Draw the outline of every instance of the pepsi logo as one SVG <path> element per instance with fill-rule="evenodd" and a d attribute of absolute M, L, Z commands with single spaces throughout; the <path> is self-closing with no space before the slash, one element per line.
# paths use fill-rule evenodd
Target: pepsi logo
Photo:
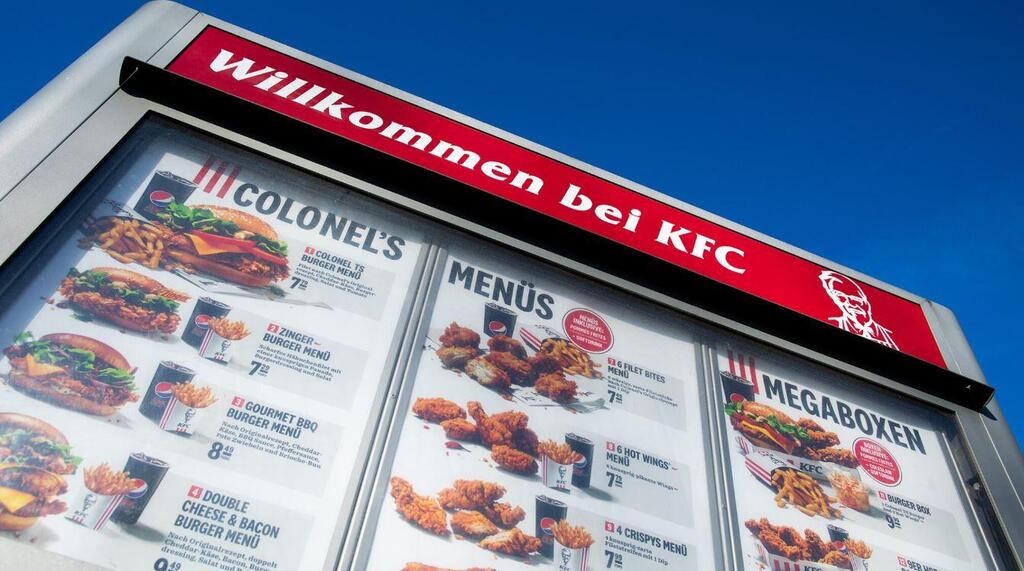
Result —
<path fill-rule="evenodd" d="M 493 320 L 488 323 L 488 328 L 489 332 L 495 335 L 502 335 L 506 334 L 507 330 L 507 326 L 503 322 L 495 320 Z"/>
<path fill-rule="evenodd" d="M 540 525 L 541 529 L 545 535 L 553 535 L 552 528 L 556 521 L 555 519 L 549 517 L 541 518 Z"/>
<path fill-rule="evenodd" d="M 204 330 L 209 328 L 209 324 L 213 317 L 209 315 L 205 314 L 200 314 L 195 317 L 194 322 L 196 326 Z"/>
<path fill-rule="evenodd" d="M 172 394 L 171 390 L 174 384 L 166 381 L 158 382 L 154 388 L 154 392 L 158 397 L 163 399 L 167 399 L 171 398 Z"/>
<path fill-rule="evenodd" d="M 142 497 L 147 493 L 148 489 L 148 484 L 143 480 L 138 478 L 134 478 L 133 481 L 137 487 L 135 489 L 127 493 L 126 497 L 133 500 L 138 499 Z"/>
<path fill-rule="evenodd" d="M 175 200 L 174 196 L 169 192 L 161 190 L 156 190 L 150 193 L 149 198 L 151 203 L 161 209 L 165 207 Z"/>
<path fill-rule="evenodd" d="M 585 468 L 588 464 L 587 458 L 581 454 L 577 454 L 577 460 L 573 463 L 574 467 L 581 468 Z"/>

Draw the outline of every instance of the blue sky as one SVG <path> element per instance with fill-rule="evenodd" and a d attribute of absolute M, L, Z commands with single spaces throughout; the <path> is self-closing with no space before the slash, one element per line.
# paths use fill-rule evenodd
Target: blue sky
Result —
<path fill-rule="evenodd" d="M 1024 274 L 1024 198 L 1024 33 L 1024 4 L 1007 2 L 752 2 L 711 7 L 612 2 L 423 3 L 373 2 L 293 2 L 190 2 L 196 8 L 515 133 L 951 307 L 958 316 L 1004 409 L 1015 410 L 1024 400 L 1018 359 L 1024 310 L 1018 299 Z M 127 15 L 136 2 L 21 2 L 5 8 L 8 25 L 0 39 L 6 78 L 0 94 L 0 116 L 5 116 Z"/>

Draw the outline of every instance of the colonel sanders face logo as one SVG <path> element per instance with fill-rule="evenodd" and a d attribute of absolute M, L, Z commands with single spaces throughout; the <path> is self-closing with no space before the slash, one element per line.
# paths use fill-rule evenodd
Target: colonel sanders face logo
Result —
<path fill-rule="evenodd" d="M 825 270 L 818 276 L 823 287 L 830 298 L 841 312 L 839 316 L 829 318 L 829 320 L 845 331 L 870 339 L 893 349 L 899 350 L 892 337 L 891 331 L 874 321 L 870 303 L 861 287 L 852 279 L 832 271 Z"/>

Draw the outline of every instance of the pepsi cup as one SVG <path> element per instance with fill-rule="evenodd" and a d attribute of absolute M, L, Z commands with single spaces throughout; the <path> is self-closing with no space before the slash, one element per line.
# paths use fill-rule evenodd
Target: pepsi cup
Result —
<path fill-rule="evenodd" d="M 493 337 L 499 335 L 513 336 L 517 318 L 517 313 L 495 303 L 488 303 L 485 305 L 484 318 L 484 330 L 488 336 Z"/>
<path fill-rule="evenodd" d="M 193 182 L 167 171 L 157 171 L 153 176 L 145 190 L 135 205 L 134 210 L 146 218 L 155 221 L 159 220 L 159 214 L 173 202 L 183 204 L 198 186 Z"/>
<path fill-rule="evenodd" d="M 591 440 L 575 434 L 571 433 L 565 436 L 565 441 L 578 456 L 576 461 L 574 462 L 571 482 L 573 486 L 582 489 L 589 488 L 590 485 L 594 444 Z"/>
<path fill-rule="evenodd" d="M 159 422 L 172 396 L 171 388 L 176 384 L 191 382 L 195 375 L 195 371 L 177 364 L 170 361 L 162 361 L 152 379 L 146 394 L 140 403 L 139 408 L 141 414 L 154 422 Z"/>
<path fill-rule="evenodd" d="M 554 539 L 552 527 L 557 522 L 565 519 L 567 514 L 567 505 L 561 501 L 541 495 L 536 497 L 535 510 L 535 536 L 539 538 L 542 543 L 539 551 L 542 556 L 549 558 L 553 557 L 554 547 Z"/>
<path fill-rule="evenodd" d="M 829 535 L 830 541 L 834 543 L 837 542 L 841 543 L 846 541 L 849 537 L 849 532 L 844 529 L 834 525 L 828 525 L 827 530 Z"/>
<path fill-rule="evenodd" d="M 754 401 L 755 392 L 753 382 L 728 372 L 721 372 L 721 377 L 723 388 L 727 402 Z"/>
<path fill-rule="evenodd" d="M 181 336 L 182 340 L 192 347 L 199 348 L 209 328 L 209 322 L 215 318 L 224 317 L 231 311 L 231 307 L 209 297 L 202 297 L 197 302 Z"/>
<path fill-rule="evenodd" d="M 149 502 L 169 469 L 169 465 L 161 460 L 146 455 L 140 452 L 131 453 L 123 471 L 141 483 L 134 491 L 126 493 L 111 518 L 115 522 L 130 524 L 136 523 Z"/>

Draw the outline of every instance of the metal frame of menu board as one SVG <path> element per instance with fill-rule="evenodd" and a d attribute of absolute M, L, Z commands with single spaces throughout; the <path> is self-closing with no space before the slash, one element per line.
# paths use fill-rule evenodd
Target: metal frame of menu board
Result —
<path fill-rule="evenodd" d="M 546 244 L 513 230 L 459 215 L 372 182 L 373 178 L 356 169 L 331 168 L 305 155 L 303 146 L 242 129 L 232 111 L 249 118 L 251 111 L 228 106 L 201 114 L 194 106 L 156 103 L 150 98 L 130 96 L 118 81 L 126 57 L 157 67 L 166 65 L 208 25 L 213 25 L 514 143 L 601 177 L 794 254 L 835 267 L 858 280 L 922 304 L 944 359 L 964 383 L 985 381 L 954 314 L 943 307 L 616 176 L 457 113 L 170 1 L 145 5 L 0 124 L 0 261 L 4 275 L 14 275 L 29 266 L 37 241 L 30 239 L 109 152 L 149 113 L 158 114 L 359 191 L 368 196 L 527 255 L 781 351 L 836 370 L 946 414 L 951 421 L 950 450 L 966 480 L 964 490 L 976 508 L 989 549 L 997 555 L 997 568 L 1024 568 L 1024 536 L 1012 531 L 1024 528 L 1024 458 L 995 398 L 978 410 L 938 396 L 921 385 L 907 386 L 903 372 L 889 372 L 846 357 L 849 353 L 804 347 L 790 332 L 715 311 L 691 295 L 679 297 L 607 270 L 589 258 L 577 258 L 552 242 Z M 83 568 L 80 563 L 4 541 L 5 553 L 23 568 Z M 741 564 L 731 524 L 730 493 L 721 480 L 714 488 L 721 507 L 721 529 L 726 569 Z M 355 537 L 347 537 L 339 557 L 342 563 L 351 561 Z M 723 465 L 722 433 L 714 433 L 718 443 L 707 453 L 716 455 L 716 466 Z M 381 440 L 371 446 L 371 461 L 384 461 Z M 358 507 L 366 510 L 371 488 L 363 485 Z M 410 363 L 410 347 L 403 347 L 398 372 Z M 124 76 L 125 86 L 147 70 L 139 67 Z M 389 425 L 388 407 L 380 420 L 381 429 Z M 421 292 L 415 306 L 422 316 L 424 305 Z M 407 333 L 418 329 L 414 319 L 408 324 Z"/>

